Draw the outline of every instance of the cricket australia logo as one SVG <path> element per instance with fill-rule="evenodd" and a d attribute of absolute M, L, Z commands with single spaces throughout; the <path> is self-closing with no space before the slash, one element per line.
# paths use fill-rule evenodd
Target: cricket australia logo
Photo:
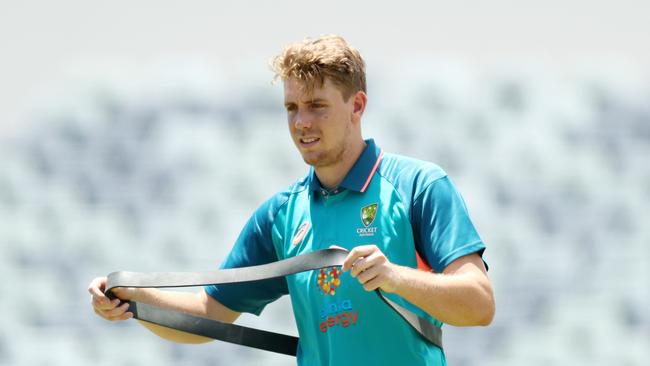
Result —
<path fill-rule="evenodd" d="M 374 221 L 376 217 L 378 208 L 378 203 L 374 203 L 361 208 L 361 220 L 364 227 L 357 229 L 357 233 L 361 236 L 374 236 L 377 230 L 377 227 L 371 227 L 371 225 Z"/>

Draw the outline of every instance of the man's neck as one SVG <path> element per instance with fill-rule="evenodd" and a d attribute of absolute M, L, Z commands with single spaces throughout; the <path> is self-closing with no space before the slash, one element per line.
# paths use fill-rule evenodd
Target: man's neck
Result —
<path fill-rule="evenodd" d="M 365 141 L 361 139 L 359 142 L 351 146 L 349 150 L 346 151 L 341 161 L 334 165 L 322 167 L 315 167 L 315 173 L 323 187 L 327 189 L 333 189 L 338 187 L 356 162 L 357 161 L 367 145 Z"/>

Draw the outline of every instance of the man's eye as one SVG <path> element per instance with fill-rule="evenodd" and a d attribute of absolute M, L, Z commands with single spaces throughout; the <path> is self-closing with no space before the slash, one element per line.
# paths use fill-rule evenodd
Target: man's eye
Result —
<path fill-rule="evenodd" d="M 319 109 L 324 108 L 324 105 L 320 104 L 311 104 L 311 108 L 314 109 Z"/>

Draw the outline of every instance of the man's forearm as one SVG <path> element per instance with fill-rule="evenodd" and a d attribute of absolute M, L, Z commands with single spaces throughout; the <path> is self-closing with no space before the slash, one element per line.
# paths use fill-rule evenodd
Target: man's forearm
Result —
<path fill-rule="evenodd" d="M 395 293 L 399 295 L 441 321 L 447 324 L 458 326 L 489 325 L 493 319 L 495 306 L 491 287 L 488 280 L 473 272 L 468 272 L 449 274 L 437 274 L 400 266 L 396 266 L 397 282 L 394 287 Z"/>
<path fill-rule="evenodd" d="M 237 313 L 231 311 L 215 301 L 210 301 L 204 291 L 196 293 L 182 292 L 162 291 L 154 289 L 139 289 L 134 296 L 133 300 L 166 309 L 186 313 L 205 318 L 226 322 L 233 322 L 238 317 Z M 209 342 L 212 339 L 180 331 L 143 321 L 139 321 L 139 323 L 160 337 L 174 342 L 195 344 Z"/>
<path fill-rule="evenodd" d="M 342 264 L 342 271 L 350 271 L 352 277 L 356 277 L 366 291 L 372 291 L 378 288 L 391 293 L 396 293 L 444 323 L 460 326 L 487 325 L 492 321 L 495 311 L 495 303 L 492 289 L 483 260 L 477 252 L 458 258 L 446 266 L 442 274 L 436 274 L 398 265 L 391 263 L 376 245 L 366 245 L 353 248 Z"/>

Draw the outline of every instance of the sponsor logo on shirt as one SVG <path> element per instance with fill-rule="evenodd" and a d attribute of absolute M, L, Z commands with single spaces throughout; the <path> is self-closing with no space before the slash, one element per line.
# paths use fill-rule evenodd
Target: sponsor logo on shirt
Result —
<path fill-rule="evenodd" d="M 356 326 L 359 312 L 353 309 L 353 305 L 351 299 L 346 299 L 340 300 L 334 296 L 336 294 L 335 290 L 341 285 L 341 271 L 339 267 L 331 267 L 322 269 L 317 272 L 317 281 L 319 292 L 323 293 L 325 302 L 319 312 L 318 327 L 322 333 L 327 333 L 330 328 L 339 327 L 346 329 L 351 326 Z"/>
<path fill-rule="evenodd" d="M 292 244 L 295 246 L 301 243 L 304 238 L 310 227 L 310 225 L 309 221 L 304 221 L 299 227 L 297 231 L 292 240 Z"/>
<path fill-rule="evenodd" d="M 358 317 L 358 311 L 353 311 L 352 302 L 350 299 L 340 301 L 326 304 L 320 311 L 320 321 L 319 328 L 322 333 L 326 333 L 330 328 L 339 326 L 343 328 L 347 328 L 350 326 L 356 326 Z"/>
<path fill-rule="evenodd" d="M 378 208 L 378 203 L 374 203 L 361 208 L 361 221 L 364 226 L 356 229 L 358 236 L 373 236 L 377 231 L 377 227 L 371 227 L 371 225 L 374 221 L 376 217 Z"/>
<path fill-rule="evenodd" d="M 323 268 L 318 272 L 317 283 L 320 290 L 326 295 L 335 295 L 335 290 L 341 283 L 339 278 L 341 271 L 338 267 L 332 267 L 328 268 Z"/>

